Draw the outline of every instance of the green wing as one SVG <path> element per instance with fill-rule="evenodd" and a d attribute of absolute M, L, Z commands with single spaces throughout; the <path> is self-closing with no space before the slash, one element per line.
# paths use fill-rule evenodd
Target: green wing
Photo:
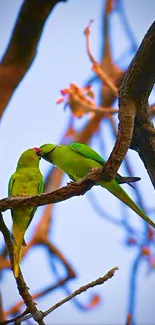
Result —
<path fill-rule="evenodd" d="M 86 157 L 91 159 L 99 163 L 103 166 L 104 165 L 106 161 L 95 151 L 88 146 L 88 145 L 81 143 L 76 142 L 78 143 L 73 143 L 68 146 L 68 147 L 73 149 L 75 151 Z M 124 177 L 122 176 L 118 173 L 116 173 L 115 178 L 116 182 L 120 184 L 126 183 L 132 187 L 134 187 L 129 183 L 131 182 L 135 182 L 140 180 L 140 178 L 138 177 Z M 71 176 L 70 178 L 74 180 Z"/>
<path fill-rule="evenodd" d="M 85 144 L 81 143 L 75 143 L 75 142 L 71 144 L 67 147 L 71 148 L 75 151 L 79 153 L 87 158 L 91 159 L 99 163 L 103 166 L 105 164 L 105 160 L 95 151 Z"/>
<path fill-rule="evenodd" d="M 11 194 L 11 190 L 13 181 L 12 182 L 12 177 L 11 177 L 8 184 L 8 196 L 12 195 Z"/>
<path fill-rule="evenodd" d="M 15 180 L 14 177 L 14 173 L 10 178 L 8 186 L 8 196 L 11 196 L 12 192 L 13 184 Z"/>
<path fill-rule="evenodd" d="M 43 193 L 44 189 L 44 182 L 42 177 L 42 180 L 39 184 L 38 194 L 41 193 Z"/>
<path fill-rule="evenodd" d="M 38 190 L 37 194 L 43 193 L 44 187 L 44 182 L 42 178 L 42 181 L 38 182 Z M 35 213 L 37 209 L 37 207 L 33 208 L 31 208 L 31 216 L 28 224 L 27 227 L 28 229 L 29 224 L 30 224 Z"/>

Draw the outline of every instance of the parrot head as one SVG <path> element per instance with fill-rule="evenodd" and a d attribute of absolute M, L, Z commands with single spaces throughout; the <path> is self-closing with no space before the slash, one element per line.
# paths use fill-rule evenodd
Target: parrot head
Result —
<path fill-rule="evenodd" d="M 33 149 L 29 149 L 23 152 L 20 157 L 17 164 L 17 167 L 37 167 L 39 166 L 39 162 L 40 158 L 37 154 L 39 152 L 39 148 L 31 148 Z"/>
<path fill-rule="evenodd" d="M 38 151 L 37 155 L 43 158 L 48 161 L 49 154 L 51 154 L 51 152 L 58 146 L 54 144 L 46 144 L 42 145 L 39 149 L 39 153 Z"/>

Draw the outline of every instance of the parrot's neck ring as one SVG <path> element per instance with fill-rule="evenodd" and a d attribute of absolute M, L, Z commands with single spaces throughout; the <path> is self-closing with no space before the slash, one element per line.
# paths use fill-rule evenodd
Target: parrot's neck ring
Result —
<path fill-rule="evenodd" d="M 55 145 L 57 146 L 53 146 L 55 147 L 51 149 L 46 155 L 47 159 L 48 157 L 51 153 L 52 152 L 60 145 Z"/>

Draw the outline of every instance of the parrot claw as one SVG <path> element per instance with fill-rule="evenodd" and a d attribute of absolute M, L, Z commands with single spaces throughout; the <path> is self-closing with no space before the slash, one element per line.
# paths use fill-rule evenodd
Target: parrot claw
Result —
<path fill-rule="evenodd" d="M 83 182 L 82 181 L 81 179 L 77 181 L 76 181 L 76 184 L 79 185 Z M 75 181 L 71 181 L 67 183 L 67 185 L 71 185 L 71 184 L 75 183 L 75 182 Z"/>
<path fill-rule="evenodd" d="M 76 180 L 77 185 L 81 185 L 82 182 L 83 184 L 83 180 L 81 179 L 77 181 Z"/>
<path fill-rule="evenodd" d="M 71 185 L 72 183 L 76 183 L 74 181 L 70 181 L 66 183 L 68 184 L 66 185 Z"/>
<path fill-rule="evenodd" d="M 91 168 L 90 170 L 91 172 L 96 171 L 97 168 Z"/>

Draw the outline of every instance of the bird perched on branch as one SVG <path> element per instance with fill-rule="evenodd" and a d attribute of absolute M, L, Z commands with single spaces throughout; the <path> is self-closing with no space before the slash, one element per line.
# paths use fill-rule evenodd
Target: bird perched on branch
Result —
<path fill-rule="evenodd" d="M 37 154 L 39 151 L 38 147 L 37 148 L 29 149 L 22 153 L 18 161 L 17 166 L 15 173 L 11 177 L 9 182 L 8 191 L 8 195 L 13 197 L 18 196 L 32 196 L 43 192 L 43 177 L 39 169 L 39 162 L 40 158 Z M 19 266 L 21 258 L 21 247 L 25 244 L 24 237 L 25 232 L 33 218 L 36 208 L 26 207 L 12 208 L 11 211 L 13 222 L 12 232 L 13 236 L 13 269 L 15 277 L 18 277 L 19 273 Z"/>
<path fill-rule="evenodd" d="M 85 144 L 81 143 L 73 143 L 69 145 L 64 145 L 46 144 L 42 145 L 39 149 L 38 155 L 47 161 L 55 165 L 69 176 L 71 180 L 75 181 L 79 180 L 89 173 L 91 169 L 96 168 L 100 168 L 105 165 L 105 160 L 95 151 Z M 119 184 L 126 183 L 130 185 L 130 183 L 141 179 L 137 177 L 123 177 L 117 173 L 115 177 L 116 178 L 109 182 L 102 180 L 95 185 L 99 185 L 105 188 L 129 207 L 153 227 L 155 228 L 155 224 L 133 201 L 129 196 L 123 189 Z"/>

